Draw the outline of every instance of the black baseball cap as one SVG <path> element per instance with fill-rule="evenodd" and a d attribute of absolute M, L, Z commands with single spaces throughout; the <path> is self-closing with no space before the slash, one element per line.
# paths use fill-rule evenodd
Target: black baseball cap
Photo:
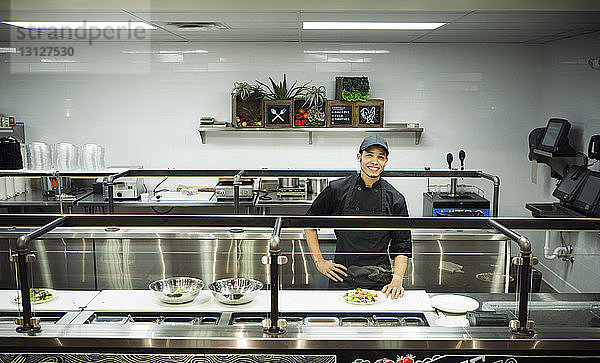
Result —
<path fill-rule="evenodd" d="M 359 148 L 359 153 L 360 153 L 370 147 L 375 145 L 380 146 L 384 148 L 387 154 L 389 154 L 389 149 L 387 141 L 382 137 L 378 135 L 370 135 L 366 137 L 365 137 L 362 142 Z"/>

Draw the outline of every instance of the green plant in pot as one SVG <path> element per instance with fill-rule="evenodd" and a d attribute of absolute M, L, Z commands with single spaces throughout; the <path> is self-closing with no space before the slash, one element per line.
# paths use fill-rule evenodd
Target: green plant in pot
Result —
<path fill-rule="evenodd" d="M 283 81 L 276 83 L 270 76 L 269 79 L 272 85 L 268 85 L 259 81 L 255 81 L 262 87 L 262 91 L 265 95 L 265 99 L 272 100 L 291 100 L 297 97 L 302 95 L 310 81 L 302 85 L 298 85 L 296 80 L 288 89 L 287 85 L 286 74 L 283 74 Z"/>
<path fill-rule="evenodd" d="M 256 85 L 252 85 L 246 82 L 235 82 L 231 93 L 233 97 L 234 106 L 235 106 L 232 120 L 234 121 L 236 127 L 258 127 L 263 126 L 262 101 L 264 97 L 264 93 L 261 87 Z"/>
<path fill-rule="evenodd" d="M 310 86 L 305 88 L 304 95 L 306 100 L 303 106 L 304 108 L 308 109 L 308 118 L 305 126 L 314 127 L 324 126 L 326 116 L 324 110 L 324 105 L 326 101 L 326 90 L 324 86 Z"/>
<path fill-rule="evenodd" d="M 342 98 L 347 101 L 366 101 L 370 96 L 369 92 L 370 88 L 368 77 L 344 77 L 342 87 Z"/>

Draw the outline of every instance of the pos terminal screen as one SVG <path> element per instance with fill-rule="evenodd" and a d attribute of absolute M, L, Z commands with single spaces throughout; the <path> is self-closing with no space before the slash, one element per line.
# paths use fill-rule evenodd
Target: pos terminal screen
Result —
<path fill-rule="evenodd" d="M 550 152 L 556 152 L 561 144 L 567 136 L 570 129 L 570 125 L 568 121 L 560 119 L 549 119 L 546 129 L 538 149 Z"/>
<path fill-rule="evenodd" d="M 553 196 L 554 196 L 564 203 L 572 203 L 578 190 L 580 189 L 588 174 L 588 170 L 586 166 L 572 168 L 563 178 L 557 186 L 553 192 Z"/>
<path fill-rule="evenodd" d="M 575 207 L 580 210 L 585 212 L 590 213 L 594 211 L 598 200 L 598 196 L 600 193 L 600 174 L 594 172 L 590 172 L 585 182 L 580 191 L 577 195 L 574 204 Z"/>

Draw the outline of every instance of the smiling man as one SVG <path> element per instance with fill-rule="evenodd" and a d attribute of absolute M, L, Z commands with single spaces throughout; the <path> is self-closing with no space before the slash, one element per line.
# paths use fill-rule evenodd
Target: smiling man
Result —
<path fill-rule="evenodd" d="M 357 287 L 375 289 L 380 289 L 388 296 L 395 298 L 402 297 L 404 292 L 402 281 L 412 252 L 411 235 L 410 231 L 348 231 L 336 230 L 336 252 L 334 260 L 325 260 L 320 250 L 317 231 L 313 229 L 305 229 L 305 236 L 315 264 L 319 272 L 329 278 L 329 287 L 336 289 L 352 289 Z M 316 198 L 306 215 L 334 216 L 339 215 L 378 215 L 409 216 L 404 196 L 380 176 L 388 162 L 389 148 L 386 140 L 377 134 L 366 137 L 361 143 L 357 157 L 360 167 L 360 172 L 331 182 Z"/>

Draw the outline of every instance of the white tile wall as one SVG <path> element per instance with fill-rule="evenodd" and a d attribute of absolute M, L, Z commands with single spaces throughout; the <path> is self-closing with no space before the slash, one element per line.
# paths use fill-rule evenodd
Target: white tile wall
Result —
<path fill-rule="evenodd" d="M 530 45 L 399 44 L 246 43 L 99 43 L 75 45 L 74 63 L 54 65 L 57 71 L 36 72 L 42 66 L 38 59 L 1 55 L 0 109 L 26 121 L 28 141 L 98 143 L 106 147 L 107 164 L 141 164 L 146 167 L 211 168 L 355 168 L 355 149 L 364 135 L 314 135 L 314 145 L 308 145 L 305 134 L 256 135 L 209 135 L 207 145 L 201 144 L 196 128 L 200 116 L 213 116 L 223 121 L 230 118 L 230 91 L 234 81 L 268 81 L 268 75 L 278 81 L 287 72 L 288 82 L 312 80 L 314 85 L 326 85 L 328 97 L 333 98 L 335 76 L 367 74 L 370 79 L 373 97 L 385 99 L 385 118 L 387 122 L 419 122 L 425 129 L 420 145 L 415 145 L 413 135 L 388 135 L 392 150 L 388 167 L 396 169 L 432 167 L 445 168 L 445 154 L 463 149 L 467 152 L 466 168 L 480 169 L 502 177 L 500 213 L 507 216 L 525 216 L 524 202 L 548 197 L 528 181 L 530 172 L 527 157 L 527 135 L 532 128 L 543 123 L 546 116 L 539 113 L 543 47 Z M 406 196 L 412 215 L 420 215 L 426 180 L 393 181 Z M 196 49 L 207 50 L 199 54 L 184 53 L 179 62 L 162 63 L 155 55 L 159 51 L 187 51 Z M 340 50 L 377 50 L 372 54 L 340 54 Z M 485 189 L 491 199 L 491 184 L 481 181 L 473 181 Z M 312 50 L 327 50 L 324 54 L 304 53 Z"/>

